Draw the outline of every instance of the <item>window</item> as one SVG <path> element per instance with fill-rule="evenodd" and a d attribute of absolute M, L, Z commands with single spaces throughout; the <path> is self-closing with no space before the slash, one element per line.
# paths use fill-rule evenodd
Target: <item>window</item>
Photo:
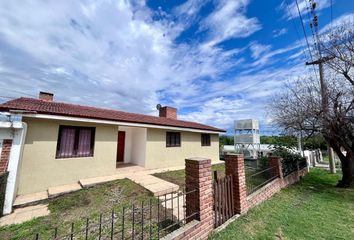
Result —
<path fill-rule="evenodd" d="M 210 135 L 208 134 L 201 134 L 201 146 L 209 146 L 211 145 L 210 140 Z"/>
<path fill-rule="evenodd" d="M 63 158 L 84 157 L 88 157 L 93 156 L 94 143 L 95 133 L 95 128 L 89 127 L 83 127 L 63 126 L 59 126 L 59 132 L 57 144 L 57 149 L 56 158 Z"/>
<path fill-rule="evenodd" d="M 181 141 L 180 134 L 179 132 L 166 132 L 166 147 L 179 147 L 181 146 L 181 142 L 179 141 Z"/>

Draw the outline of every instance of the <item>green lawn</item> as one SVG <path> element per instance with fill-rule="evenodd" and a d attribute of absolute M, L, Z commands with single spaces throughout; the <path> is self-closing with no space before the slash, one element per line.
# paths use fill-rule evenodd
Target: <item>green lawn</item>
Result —
<path fill-rule="evenodd" d="M 176 184 L 180 186 L 184 186 L 185 184 L 185 171 L 183 168 L 182 170 L 170 171 L 152 174 L 155 176 L 165 180 Z M 250 168 L 246 166 L 245 169 L 247 187 L 248 189 L 252 189 L 257 186 L 266 181 L 269 177 L 264 174 L 256 175 L 250 178 L 248 177 L 256 173 L 262 169 L 258 169 Z M 224 177 L 225 175 L 225 165 L 226 164 L 222 163 L 220 164 L 212 165 L 212 171 L 217 171 L 218 173 L 218 177 Z M 213 177 L 214 179 L 214 175 L 213 173 Z"/>
<path fill-rule="evenodd" d="M 354 239 L 354 189 L 339 189 L 334 187 L 341 175 L 331 175 L 327 171 L 319 169 L 312 169 L 310 173 L 302 179 L 300 183 L 294 185 L 284 189 L 272 197 L 271 199 L 252 209 L 245 215 L 236 220 L 219 233 L 212 235 L 209 239 L 297 239 Z"/>
<path fill-rule="evenodd" d="M 50 215 L 42 217 L 20 224 L 3 227 L 0 227 L 0 239 L 34 239 L 35 233 L 40 233 L 40 239 L 49 239 L 49 236 L 53 236 L 54 228 L 59 227 L 58 235 L 61 235 L 70 233 L 71 223 L 74 222 L 75 230 L 82 229 L 85 225 L 87 216 L 90 220 L 90 224 L 97 224 L 99 220 L 99 214 L 104 212 L 103 219 L 110 219 L 112 207 L 117 213 L 121 213 L 123 207 L 130 207 L 134 204 L 141 204 L 141 201 L 145 201 L 146 204 L 149 199 L 153 199 L 156 202 L 151 193 L 139 185 L 127 179 L 123 179 L 103 184 L 87 189 L 82 190 L 59 197 L 55 199 L 47 201 L 49 203 Z M 125 224 L 129 224 L 129 219 L 127 219 Z"/>
<path fill-rule="evenodd" d="M 180 186 L 184 186 L 185 184 L 185 170 L 183 169 L 181 170 L 172 171 L 168 171 L 152 174 L 155 176 L 165 180 L 176 184 Z M 226 174 L 224 174 L 225 170 L 225 166 L 224 163 L 220 163 L 222 164 L 217 164 L 212 166 L 212 171 L 218 171 L 219 176 L 222 177 Z"/>

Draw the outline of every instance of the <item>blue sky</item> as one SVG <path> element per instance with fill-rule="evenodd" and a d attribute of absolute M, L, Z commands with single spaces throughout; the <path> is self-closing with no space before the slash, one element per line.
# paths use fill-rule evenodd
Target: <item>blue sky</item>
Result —
<path fill-rule="evenodd" d="M 40 90 L 54 92 L 55 100 L 156 115 L 156 103 L 177 107 L 179 118 L 208 124 L 232 131 L 234 119 L 255 118 L 261 119 L 263 134 L 271 134 L 271 117 L 268 113 L 267 107 L 271 97 L 281 91 L 283 83 L 289 79 L 311 72 L 303 64 L 307 60 L 302 52 L 304 45 L 304 37 L 294 0 L 288 0 L 289 9 L 283 0 L 262 1 L 258 0 L 189 0 L 185 1 L 157 0 L 113 1 L 90 1 L 0 1 L 0 101 L 6 101 L 4 97 L 37 96 Z M 332 0 L 318 0 L 319 29 L 328 28 L 331 20 L 331 8 L 333 24 L 345 20 L 354 20 L 354 1 L 340 0 Z M 310 32 L 306 1 L 298 0 L 311 45 L 313 42 Z"/>

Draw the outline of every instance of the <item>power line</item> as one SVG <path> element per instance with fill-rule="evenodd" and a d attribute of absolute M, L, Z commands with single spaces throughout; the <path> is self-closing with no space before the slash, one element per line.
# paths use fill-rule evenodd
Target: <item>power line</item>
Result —
<path fill-rule="evenodd" d="M 317 49 L 319 54 L 319 58 L 323 57 L 322 56 L 322 54 L 320 46 L 320 42 L 318 32 L 318 17 L 315 10 L 317 5 L 315 1 L 313 0 L 309 0 L 310 8 L 310 12 L 312 16 L 312 21 L 310 18 L 310 23 L 311 31 L 312 31 L 315 43 L 315 46 L 317 46 Z M 314 31 L 311 30 L 315 29 L 314 30 Z"/>
<path fill-rule="evenodd" d="M 295 30 L 299 43 L 301 44 L 302 52 L 305 58 L 305 62 L 307 58 L 308 57 L 305 50 L 306 47 L 303 46 L 303 41 L 301 41 L 300 33 L 299 32 L 296 26 L 295 20 L 295 17 L 292 12 L 289 5 L 288 0 L 285 0 L 285 1 L 287 8 L 289 14 L 291 18 L 291 21 Z M 317 72 L 315 68 L 313 66 L 314 73 L 317 79 Z M 310 58 L 312 61 L 312 57 L 310 54 Z M 309 50 L 309 51 L 311 55 L 310 48 Z"/>
<path fill-rule="evenodd" d="M 307 36 L 305 28 L 303 22 L 303 20 L 297 0 L 295 0 L 296 2 L 296 4 L 298 12 L 301 22 L 302 27 L 306 42 L 309 52 L 311 60 L 312 62 L 313 60 L 313 59 L 310 47 Z"/>
<path fill-rule="evenodd" d="M 7 99 L 12 99 L 10 100 L 15 99 L 16 99 L 16 97 L 4 96 L 0 96 L 0 98 Z"/>
<path fill-rule="evenodd" d="M 302 16 L 300 10 L 298 3 L 298 1 L 296 0 L 296 4 L 298 12 L 298 14 L 300 18 L 302 28 L 305 38 L 306 42 L 310 57 L 311 61 L 313 61 L 313 57 L 312 55 L 310 46 L 308 40 L 306 32 L 304 25 Z M 314 73 L 316 77 L 317 78 L 318 78 L 317 76 L 317 72 L 314 66 L 313 67 Z M 287 1 L 287 0 L 286 1 L 286 2 L 289 8 L 289 5 Z"/>
<path fill-rule="evenodd" d="M 312 0 L 307 1 L 309 2 L 306 1 L 307 12 L 310 28 L 312 35 L 313 41 L 315 48 L 316 49 L 318 50 L 318 54 L 320 55 L 319 44 L 316 38 L 316 34 L 314 30 L 314 26 L 315 28 L 316 24 L 318 24 L 316 20 L 316 23 L 315 24 L 313 20 L 316 18 L 317 19 L 317 17 L 313 11 L 314 7 Z M 314 18 L 312 20 L 311 14 L 313 17 Z"/>
<path fill-rule="evenodd" d="M 290 16 L 291 14 L 291 21 L 296 33 L 298 40 L 301 45 L 302 51 L 305 57 L 306 59 L 307 57 L 307 55 L 304 49 L 303 43 L 302 43 L 300 35 L 296 26 L 296 24 L 294 18 L 294 17 L 291 11 L 287 0 L 285 0 L 287 7 L 287 9 Z"/>
<path fill-rule="evenodd" d="M 25 92 L 12 89 L 1 87 L 0 86 L 0 90 L 3 90 L 12 92 L 20 94 L 25 96 L 32 97 L 36 98 L 36 96 L 29 94 Z"/>

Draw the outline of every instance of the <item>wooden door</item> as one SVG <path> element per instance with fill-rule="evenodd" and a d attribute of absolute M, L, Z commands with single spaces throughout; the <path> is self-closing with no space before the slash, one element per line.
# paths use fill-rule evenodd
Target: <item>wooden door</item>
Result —
<path fill-rule="evenodd" d="M 124 157 L 125 141 L 125 132 L 123 131 L 119 131 L 118 134 L 117 152 L 117 162 L 124 162 Z"/>

